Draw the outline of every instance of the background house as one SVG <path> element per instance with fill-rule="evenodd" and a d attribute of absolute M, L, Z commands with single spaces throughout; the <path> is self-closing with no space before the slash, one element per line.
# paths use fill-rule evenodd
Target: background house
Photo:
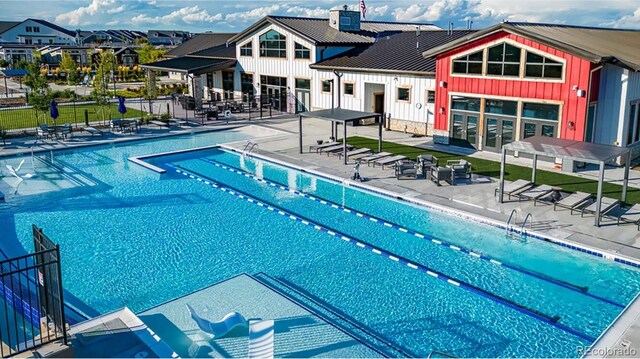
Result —
<path fill-rule="evenodd" d="M 12 27 L 10 22 L 4 22 L 0 29 L 0 42 L 11 43 L 42 45 L 54 44 L 57 45 L 75 45 L 75 32 L 63 28 L 47 21 L 38 19 L 26 19 L 24 22 L 14 23 Z"/>

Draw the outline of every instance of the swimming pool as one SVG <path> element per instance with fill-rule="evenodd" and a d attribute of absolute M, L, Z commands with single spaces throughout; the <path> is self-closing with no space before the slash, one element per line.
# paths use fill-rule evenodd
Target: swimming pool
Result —
<path fill-rule="evenodd" d="M 632 268 L 537 240 L 507 239 L 504 230 L 463 220 L 339 185 L 324 179 L 273 164 L 214 149 L 151 158 L 147 161 L 168 171 L 161 175 L 126 161 L 129 157 L 247 138 L 220 133 L 81 150 L 56 154 L 56 162 L 91 179 L 95 185 L 25 196 L 0 205 L 0 222 L 8 239 L 30 249 L 30 225 L 34 223 L 44 228 L 47 234 L 61 245 L 65 286 L 70 293 L 102 313 L 125 305 L 137 312 L 242 272 L 253 274 L 262 272 L 345 316 L 410 355 L 425 356 L 435 349 L 459 356 L 514 356 L 525 357 L 576 356 L 575 347 L 588 344 L 598 336 L 640 289 L 640 273 Z"/>

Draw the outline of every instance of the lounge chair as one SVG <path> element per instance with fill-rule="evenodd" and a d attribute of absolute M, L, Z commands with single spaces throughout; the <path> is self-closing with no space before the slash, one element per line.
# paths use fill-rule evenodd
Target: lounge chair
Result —
<path fill-rule="evenodd" d="M 513 182 L 504 185 L 503 193 L 509 196 L 509 200 L 513 196 L 517 195 L 533 186 L 531 182 L 524 180 L 520 179 Z M 494 190 L 494 196 L 496 196 L 499 191 L 499 187 Z"/>
<path fill-rule="evenodd" d="M 450 185 L 454 185 L 453 170 L 447 167 L 431 167 L 430 175 L 430 179 L 440 187 L 440 181 L 444 181 L 449 183 Z"/>
<path fill-rule="evenodd" d="M 387 152 L 380 152 L 378 153 L 363 157 L 359 159 L 360 162 L 364 162 L 368 164 L 368 166 L 370 162 L 384 157 L 392 156 L 392 154 Z"/>
<path fill-rule="evenodd" d="M 187 123 L 187 121 L 180 119 L 175 118 L 171 118 L 170 120 L 169 118 L 169 123 L 174 125 L 179 126 L 186 125 Z"/>
<path fill-rule="evenodd" d="M 147 123 L 155 125 L 159 127 L 168 127 L 168 123 L 167 123 L 163 121 L 155 120 L 151 120 Z"/>
<path fill-rule="evenodd" d="M 390 157 L 384 157 L 373 161 L 373 167 L 377 166 L 375 165 L 380 165 L 384 171 L 385 166 L 395 166 L 396 162 L 404 160 L 408 159 L 407 158 L 406 156 L 398 155 Z"/>
<path fill-rule="evenodd" d="M 544 197 L 548 195 L 553 191 L 553 187 L 546 185 L 539 185 L 517 194 L 519 201 L 526 200 L 534 200 L 534 206 L 536 205 L 537 201 Z"/>
<path fill-rule="evenodd" d="M 554 212 L 558 206 L 559 207 L 570 209 L 570 213 L 573 214 L 573 211 L 578 209 L 578 208 L 586 203 L 593 196 L 587 193 L 581 192 L 577 192 L 572 194 L 554 203 Z"/>
<path fill-rule="evenodd" d="M 211 322 L 197 315 L 194 309 L 188 304 L 186 304 L 192 318 L 203 332 L 213 335 L 214 338 L 219 338 L 223 337 L 237 327 L 241 327 L 248 328 L 249 323 L 240 313 L 232 312 L 224 316 L 222 320 L 215 322 Z"/>
<path fill-rule="evenodd" d="M 417 179 L 418 173 L 418 164 L 413 161 L 404 160 L 402 161 L 398 161 L 395 166 L 395 175 L 398 180 L 402 178 L 410 178 Z"/>
<path fill-rule="evenodd" d="M 258 321 L 251 321 L 249 325 L 249 350 L 248 357 L 252 359 L 255 358 L 274 358 L 274 320 L 260 320 Z"/>
<path fill-rule="evenodd" d="M 617 221 L 619 226 L 621 222 L 636 224 L 635 225 L 637 226 L 637 230 L 640 231 L 640 204 L 635 204 L 623 214 L 619 215 Z"/>
<path fill-rule="evenodd" d="M 103 132 L 93 127 L 89 126 L 88 127 L 84 127 L 83 130 L 89 133 L 93 136 L 93 135 L 97 135 L 102 136 L 103 134 Z"/>
<path fill-rule="evenodd" d="M 327 156 L 335 152 L 342 152 L 344 148 L 342 144 L 338 144 L 338 145 L 327 147 L 319 150 L 320 153 L 325 153 L 328 155 Z M 347 151 L 348 151 L 354 147 L 352 146 L 347 144 L 346 149 L 347 147 Z"/>
<path fill-rule="evenodd" d="M 347 158 L 348 161 L 350 157 L 360 155 L 368 154 L 373 152 L 371 149 L 367 148 L 358 148 L 360 149 L 355 149 L 347 152 L 346 156 Z M 339 158 L 341 158 L 343 154 L 342 152 L 338 152 L 337 154 Z"/>
<path fill-rule="evenodd" d="M 322 149 L 340 144 L 339 142 L 328 142 L 330 143 L 326 143 L 314 145 L 309 146 L 309 152 L 316 151 L 316 153 L 319 153 L 321 149 Z"/>
<path fill-rule="evenodd" d="M 601 206 L 600 217 L 605 215 L 616 207 L 620 202 L 619 200 L 606 197 L 602 197 L 601 202 Z M 585 213 L 594 213 L 595 215 L 597 204 L 597 198 L 596 201 L 589 205 L 583 208 L 581 212 L 581 217 L 583 217 Z"/>

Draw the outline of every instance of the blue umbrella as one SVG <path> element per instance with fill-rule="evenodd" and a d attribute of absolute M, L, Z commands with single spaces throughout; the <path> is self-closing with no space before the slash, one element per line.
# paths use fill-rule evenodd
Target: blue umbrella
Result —
<path fill-rule="evenodd" d="M 55 125 L 55 121 L 59 116 L 59 112 L 57 106 L 57 104 L 55 100 L 52 100 L 50 106 L 50 115 L 53 119 Z"/>
<path fill-rule="evenodd" d="M 118 100 L 119 100 L 118 112 L 124 116 L 125 112 L 126 114 L 127 109 L 124 103 L 125 103 L 125 98 L 121 96 L 120 96 Z"/>

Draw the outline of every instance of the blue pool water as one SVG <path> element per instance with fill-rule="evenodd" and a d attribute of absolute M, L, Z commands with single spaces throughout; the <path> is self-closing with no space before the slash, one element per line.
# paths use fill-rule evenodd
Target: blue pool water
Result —
<path fill-rule="evenodd" d="M 435 349 L 459 356 L 576 357 L 576 347 L 590 344 L 621 311 L 640 289 L 640 273 L 632 268 L 537 240 L 512 240 L 501 230 L 383 198 L 282 167 L 219 150 L 208 150 L 152 158 L 148 161 L 169 171 L 162 176 L 125 160 L 129 157 L 247 138 L 238 133 L 219 133 L 82 150 L 55 155 L 58 164 L 89 177 L 95 184 L 16 198 L 0 206 L 0 227 L 5 252 L 16 251 L 9 243 L 18 243 L 30 251 L 30 226 L 34 222 L 62 247 L 64 285 L 71 294 L 102 313 L 125 305 L 137 312 L 239 273 L 266 273 L 347 318 L 410 355 L 425 356 Z M 465 248 L 483 256 L 470 255 Z M 292 193 L 290 188 L 307 194 Z"/>

